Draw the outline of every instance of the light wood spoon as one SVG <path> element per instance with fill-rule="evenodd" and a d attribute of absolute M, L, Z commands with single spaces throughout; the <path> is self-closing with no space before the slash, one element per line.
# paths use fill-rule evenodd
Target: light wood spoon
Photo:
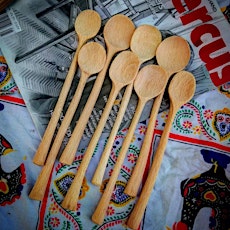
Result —
<path fill-rule="evenodd" d="M 133 23 L 127 16 L 118 14 L 109 19 L 104 28 L 104 37 L 107 48 L 107 57 L 105 65 L 103 69 L 99 74 L 95 82 L 92 90 L 85 106 L 83 110 L 76 126 L 75 127 L 71 137 L 68 142 L 68 143 L 61 156 L 60 161 L 65 164 L 72 164 L 79 145 L 81 139 L 88 121 L 100 92 L 102 86 L 104 81 L 107 70 L 113 56 L 120 51 L 128 49 L 130 45 L 130 41 L 133 33 L 135 29 L 135 27 Z"/>
<path fill-rule="evenodd" d="M 33 159 L 33 162 L 38 165 L 44 165 L 51 143 L 55 130 L 65 102 L 70 88 L 77 68 L 78 54 L 81 48 L 86 41 L 95 36 L 98 32 L 101 26 L 101 20 L 100 16 L 96 11 L 90 10 L 83 10 L 77 17 L 75 23 L 75 30 L 78 36 L 78 46 L 72 61 L 67 75 L 59 96 L 52 115 L 44 134 L 40 144 L 37 150 Z"/>
<path fill-rule="evenodd" d="M 108 183 L 107 184 L 104 192 L 100 200 L 92 217 L 93 222 L 98 224 L 102 224 L 113 192 L 118 176 L 127 152 L 135 130 L 136 126 L 138 122 L 143 109 L 147 101 L 155 97 L 161 93 L 165 86 L 167 82 L 167 74 L 165 70 L 159 66 L 155 65 L 147 65 L 140 70 L 134 82 L 134 88 L 139 98 L 137 107 L 133 118 L 126 137 L 125 138 L 120 151 L 112 173 Z"/>
<path fill-rule="evenodd" d="M 168 80 L 172 74 L 182 70 L 188 64 L 190 57 L 190 49 L 188 44 L 186 40 L 180 37 L 176 36 L 171 36 L 173 37 L 166 38 L 158 47 L 156 52 L 156 56 L 158 64 L 164 68 L 168 73 Z M 164 94 L 164 90 L 155 100 L 152 109 L 147 129 L 145 136 L 138 159 L 135 166 L 131 176 L 124 191 L 127 194 L 133 197 L 137 195 L 143 176 L 151 146 L 152 139 L 155 126 L 156 117 L 157 117 L 162 100 Z"/>
<path fill-rule="evenodd" d="M 139 62 L 138 58 L 133 52 L 129 51 L 123 51 L 115 58 L 111 65 L 109 72 L 110 77 L 112 81 L 112 88 L 109 97 L 98 125 L 92 138 L 83 157 L 83 158 L 72 183 L 62 203 L 63 207 L 71 210 L 75 210 L 84 177 L 92 156 L 98 140 L 106 122 L 108 116 L 110 112 L 116 98 L 119 92 L 122 88 L 130 83 L 135 77 L 138 70 Z"/>
<path fill-rule="evenodd" d="M 141 25 L 135 30 L 131 40 L 130 49 L 139 57 L 139 66 L 146 61 L 152 59 L 155 55 L 157 47 L 160 43 L 162 39 L 161 33 L 156 27 L 149 25 Z M 133 82 L 128 85 L 124 93 L 120 107 L 115 122 L 111 131 L 104 150 L 101 157 L 98 165 L 92 179 L 92 183 L 99 186 L 101 185 L 106 167 L 115 138 L 120 126 L 131 96 L 133 88 Z"/>
<path fill-rule="evenodd" d="M 78 61 L 79 66 L 81 70 L 81 75 L 80 80 L 75 93 L 70 104 L 62 122 L 54 141 L 44 166 L 40 173 L 38 178 L 29 196 L 32 199 L 39 200 L 43 199 L 48 182 L 50 173 L 51 173 L 55 160 L 57 156 L 66 132 L 66 131 L 70 124 L 79 103 L 84 87 L 89 76 L 98 72 L 103 68 L 106 58 L 106 54 L 105 50 L 102 45 L 95 42 L 89 42 L 83 46 L 79 52 Z"/>
<path fill-rule="evenodd" d="M 177 73 L 174 77 L 170 83 L 168 93 L 169 91 L 170 103 L 170 108 L 167 121 L 159 143 L 158 147 L 154 156 L 154 159 L 146 181 L 142 190 L 140 197 L 137 202 L 128 220 L 127 225 L 133 229 L 137 229 L 141 221 L 146 207 L 157 177 L 161 164 L 168 140 L 171 127 L 176 113 L 180 108 L 183 104 L 187 103 L 193 97 L 195 90 L 196 85 L 194 76 L 190 73 L 185 71 L 180 71 L 182 72 Z"/>

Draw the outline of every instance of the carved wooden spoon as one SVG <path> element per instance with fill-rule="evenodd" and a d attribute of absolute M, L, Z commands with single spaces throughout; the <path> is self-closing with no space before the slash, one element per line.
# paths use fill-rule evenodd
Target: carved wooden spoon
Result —
<path fill-rule="evenodd" d="M 135 77 L 138 70 L 139 62 L 138 58 L 135 54 L 130 51 L 124 51 L 118 55 L 114 60 L 111 65 L 109 73 L 110 73 L 110 77 L 112 81 L 112 88 L 107 102 L 103 113 L 100 119 L 99 123 L 95 132 L 90 142 L 84 155 L 81 163 L 78 169 L 74 179 L 62 203 L 63 207 L 71 210 L 75 210 L 83 180 L 87 169 L 94 151 L 96 145 L 94 140 L 98 140 L 106 122 L 108 116 L 115 100 L 119 92 L 124 86 L 129 84 Z"/>
<path fill-rule="evenodd" d="M 152 59 L 155 55 L 157 47 L 160 43 L 162 39 L 160 31 L 157 28 L 150 25 L 141 25 L 135 30 L 131 40 L 130 49 L 139 57 L 139 66 L 146 61 Z M 106 143 L 106 145 L 101 157 L 100 161 L 93 176 L 92 183 L 99 186 L 101 185 L 106 167 L 110 153 L 113 144 L 121 123 L 127 107 L 132 93 L 133 87 L 133 82 L 128 85 L 123 96 L 121 105 L 114 124 L 109 137 Z"/>
<path fill-rule="evenodd" d="M 171 36 L 173 37 L 166 38 L 158 47 L 156 52 L 156 56 L 158 64 L 164 68 L 168 73 L 168 78 L 174 73 L 178 72 L 185 68 L 189 61 L 190 57 L 190 49 L 188 44 L 186 40 L 180 37 L 176 36 Z M 131 176 L 124 191 L 127 194 L 133 197 L 137 195 L 143 176 L 151 145 L 153 133 L 155 127 L 155 123 L 156 119 L 161 103 L 163 97 L 164 91 L 155 99 L 152 109 L 147 129 L 145 136 L 138 159 L 135 166 Z"/>
<path fill-rule="evenodd" d="M 101 26 L 101 20 L 100 16 L 96 11 L 90 10 L 83 10 L 77 17 L 75 23 L 75 30 L 78 36 L 78 46 L 74 56 L 67 75 L 64 83 L 54 110 L 52 116 L 46 129 L 41 142 L 37 150 L 33 159 L 33 162 L 38 165 L 44 165 L 55 130 L 60 116 L 67 96 L 77 68 L 78 52 L 79 54 L 80 49 L 86 41 L 95 36 L 98 32 Z"/>
<path fill-rule="evenodd" d="M 167 74 L 165 70 L 159 66 L 155 65 L 147 65 L 140 70 L 134 82 L 134 88 L 137 94 L 139 99 L 137 107 L 126 137 L 123 143 L 109 181 L 103 194 L 92 217 L 93 221 L 98 224 L 102 224 L 108 207 L 113 190 L 125 157 L 134 133 L 137 124 L 141 115 L 143 109 L 147 101 L 155 97 L 161 93 L 165 86 L 167 82 Z"/>
<path fill-rule="evenodd" d="M 195 90 L 196 85 L 194 76 L 190 73 L 185 71 L 181 71 L 175 75 L 171 82 L 169 86 L 170 108 L 167 121 L 159 143 L 158 147 L 154 156 L 154 159 L 146 181 L 142 190 L 140 197 L 135 206 L 128 220 L 127 224 L 131 229 L 137 229 L 141 221 L 146 207 L 157 177 L 161 164 L 168 140 L 169 135 L 172 124 L 176 113 L 182 105 L 186 103 L 193 97 Z"/>
<path fill-rule="evenodd" d="M 60 162 L 67 164 L 72 164 L 81 139 L 90 116 L 95 104 L 100 92 L 108 67 L 113 56 L 120 51 L 127 49 L 130 45 L 130 41 L 135 28 L 135 27 L 131 20 L 126 16 L 118 14 L 109 19 L 104 28 L 104 36 L 107 48 L 107 58 L 106 63 L 103 69 L 99 74 L 94 84 L 94 86 L 85 106 L 83 110 L 76 126 L 69 141 L 60 158 Z"/>
<path fill-rule="evenodd" d="M 66 131 L 70 124 L 79 103 L 84 87 L 89 76 L 98 72 L 103 68 L 105 61 L 106 57 L 106 53 L 104 48 L 99 44 L 95 42 L 89 42 L 83 46 L 79 52 L 78 61 L 79 66 L 81 70 L 81 75 L 80 80 L 75 93 L 70 104 L 63 120 L 54 141 L 44 166 L 40 173 L 38 178 L 29 196 L 32 199 L 38 200 L 42 200 L 48 183 L 50 173 L 51 173 L 53 166 L 59 150 L 62 144 Z"/>

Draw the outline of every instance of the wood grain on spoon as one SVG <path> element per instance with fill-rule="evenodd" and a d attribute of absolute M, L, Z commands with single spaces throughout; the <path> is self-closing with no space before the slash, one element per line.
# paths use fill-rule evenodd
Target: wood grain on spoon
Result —
<path fill-rule="evenodd" d="M 81 48 L 86 41 L 95 36 L 98 32 L 101 26 L 101 19 L 99 15 L 96 11 L 90 10 L 85 10 L 80 13 L 76 19 L 75 24 L 75 30 L 78 36 L 78 46 L 72 61 L 67 75 L 59 96 L 52 115 L 48 125 L 46 129 L 40 144 L 37 150 L 33 159 L 33 162 L 38 165 L 44 165 L 56 128 L 59 119 L 70 88 L 77 68 L 78 54 Z"/>
<path fill-rule="evenodd" d="M 88 121 L 100 92 L 102 86 L 105 78 L 108 67 L 114 55 L 120 51 L 128 49 L 130 45 L 130 41 L 133 33 L 135 29 L 133 22 L 126 16 L 118 14 L 109 19 L 104 28 L 103 32 L 105 41 L 107 48 L 107 57 L 105 65 L 103 69 L 99 74 L 95 82 L 92 90 L 85 106 L 83 110 L 75 128 L 68 143 L 61 156 L 60 161 L 65 164 L 72 164 L 81 139 Z"/>
<path fill-rule="evenodd" d="M 89 42 L 83 46 L 79 52 L 78 60 L 79 66 L 81 70 L 81 75 L 80 80 L 75 93 L 70 104 L 62 122 L 54 141 L 44 166 L 40 173 L 38 178 L 29 196 L 32 199 L 39 200 L 43 199 L 48 182 L 50 173 L 51 173 L 55 160 L 57 156 L 66 132 L 70 124 L 79 103 L 84 87 L 89 76 L 98 72 L 103 68 L 106 58 L 106 54 L 105 50 L 102 45 L 95 42 Z"/>
<path fill-rule="evenodd" d="M 188 102 L 193 97 L 195 90 L 196 85 L 194 76 L 190 73 L 185 71 L 181 71 L 175 75 L 171 82 L 169 86 L 170 108 L 167 121 L 158 146 L 154 156 L 153 162 L 149 172 L 148 176 L 141 193 L 140 197 L 137 202 L 127 222 L 128 226 L 133 229 L 138 229 L 140 223 L 143 217 L 145 209 L 154 186 L 159 171 L 166 147 L 171 127 L 176 113 L 182 105 Z"/>
<path fill-rule="evenodd" d="M 131 40 L 130 49 L 138 56 L 139 60 L 139 66 L 146 61 L 151 59 L 155 56 L 156 50 L 162 39 L 161 33 L 157 28 L 150 25 L 142 25 L 137 27 L 133 35 Z M 133 82 L 128 85 L 126 89 L 122 98 L 122 102 L 119 109 L 115 122 L 111 131 L 104 150 L 101 156 L 100 161 L 93 176 L 92 183 L 99 186 L 101 185 L 106 167 L 112 146 L 114 142 L 115 138 L 120 126 L 127 107 L 132 93 L 133 87 Z"/>
<path fill-rule="evenodd" d="M 124 160 L 134 133 L 136 126 L 138 122 L 143 109 L 147 101 L 155 97 L 161 93 L 165 86 L 167 81 L 167 74 L 165 70 L 159 66 L 155 65 L 147 65 L 140 70 L 135 80 L 134 84 L 134 88 L 139 98 L 137 107 L 133 118 L 127 134 L 123 143 L 113 170 L 113 171 L 100 200 L 92 217 L 93 221 L 98 224 L 102 224 L 110 201 L 111 197 L 113 191 Z"/>
<path fill-rule="evenodd" d="M 94 150 L 99 139 L 106 122 L 109 114 L 116 98 L 119 92 L 123 87 L 131 82 L 135 77 L 138 70 L 139 62 L 138 58 L 133 52 L 129 51 L 123 51 L 115 58 L 111 65 L 109 72 L 110 77 L 112 81 L 112 88 L 107 102 L 104 110 L 94 134 L 84 154 L 83 158 L 72 183 L 62 203 L 62 207 L 72 210 L 75 210 L 84 177 L 89 164 L 93 154 Z"/>
<path fill-rule="evenodd" d="M 178 36 L 171 36 L 173 37 L 166 38 L 158 47 L 156 52 L 156 56 L 158 64 L 165 69 L 168 73 L 168 79 L 174 73 L 180 71 L 185 68 L 189 61 L 190 57 L 190 49 L 188 44 L 186 40 Z M 156 119 L 162 100 L 164 94 L 164 90 L 155 100 L 152 108 L 148 125 L 144 140 L 141 149 L 139 156 L 133 171 L 125 189 L 123 192 L 133 197 L 137 195 L 143 176 L 151 145 L 153 133 L 155 127 L 155 123 Z"/>

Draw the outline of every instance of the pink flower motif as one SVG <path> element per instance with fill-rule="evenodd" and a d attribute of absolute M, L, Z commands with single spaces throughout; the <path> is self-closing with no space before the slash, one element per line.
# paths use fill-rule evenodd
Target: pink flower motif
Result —
<path fill-rule="evenodd" d="M 136 156 L 135 155 L 131 153 L 131 154 L 128 155 L 128 161 L 132 163 L 134 163 L 136 160 Z"/>
<path fill-rule="evenodd" d="M 185 128 L 189 128 L 188 129 L 192 127 L 192 123 L 189 121 L 184 121 L 183 123 L 183 127 Z"/>
<path fill-rule="evenodd" d="M 207 110 L 205 110 L 204 113 L 204 117 L 207 119 L 212 119 L 213 117 L 213 112 L 209 109 Z"/>
<path fill-rule="evenodd" d="M 52 219 L 51 217 L 51 221 L 50 224 L 54 227 L 58 227 L 60 223 L 60 221 L 57 217 L 53 217 Z"/>
<path fill-rule="evenodd" d="M 141 134 L 145 134 L 146 132 L 146 127 L 144 126 L 140 126 L 138 129 L 140 133 Z"/>
<path fill-rule="evenodd" d="M 107 210 L 107 215 L 110 216 L 114 214 L 115 212 L 115 211 L 110 205 Z"/>

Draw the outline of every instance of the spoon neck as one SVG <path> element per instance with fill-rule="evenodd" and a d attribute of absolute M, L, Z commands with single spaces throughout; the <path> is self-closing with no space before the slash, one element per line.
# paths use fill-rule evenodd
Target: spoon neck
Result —
<path fill-rule="evenodd" d="M 80 49 L 85 43 L 88 39 L 88 38 L 82 35 L 78 37 L 78 48 L 79 46 L 78 53 Z"/>
<path fill-rule="evenodd" d="M 80 81 L 83 83 L 87 83 L 86 82 L 88 79 L 90 75 L 90 74 L 84 71 L 81 71 Z"/>

